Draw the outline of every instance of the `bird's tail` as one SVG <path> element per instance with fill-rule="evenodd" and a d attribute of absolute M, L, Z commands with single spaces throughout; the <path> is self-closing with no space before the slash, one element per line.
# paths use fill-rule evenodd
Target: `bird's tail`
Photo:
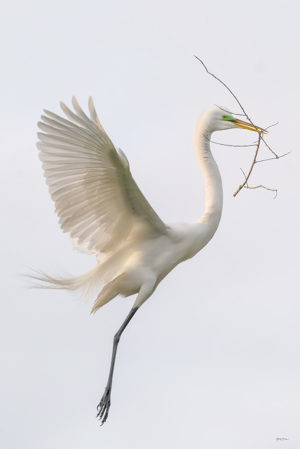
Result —
<path fill-rule="evenodd" d="M 71 291 L 79 290 L 84 296 L 89 298 L 97 296 L 91 313 L 95 312 L 105 304 L 119 294 L 124 294 L 124 281 L 126 284 L 125 270 L 125 263 L 128 257 L 128 251 L 126 247 L 111 255 L 109 254 L 98 259 L 98 264 L 85 274 L 74 277 L 54 277 L 39 271 L 33 272 L 27 276 L 32 280 L 37 281 L 32 286 L 33 288 L 56 289 L 63 289 Z M 98 293 L 101 288 L 103 289 Z"/>
<path fill-rule="evenodd" d="M 83 274 L 76 277 L 65 278 L 61 277 L 54 277 L 42 272 L 36 271 L 26 276 L 35 281 L 37 281 L 32 286 L 33 288 L 56 289 L 63 289 L 73 291 L 78 290 L 82 292 L 85 296 L 91 296 L 95 291 L 101 284 L 102 279 L 101 272 L 101 268 L 100 264 L 98 264 L 88 272 Z"/>
<path fill-rule="evenodd" d="M 114 298 L 119 294 L 122 294 L 123 286 L 124 281 L 126 281 L 126 274 L 124 273 L 122 274 L 121 274 L 105 285 L 97 297 L 94 303 L 93 307 L 91 311 L 92 315 L 94 313 L 101 307 Z"/>
<path fill-rule="evenodd" d="M 85 297 L 89 297 L 94 296 L 95 292 L 98 292 L 101 285 L 103 286 L 103 273 L 101 263 L 86 273 L 77 277 L 67 278 L 55 278 L 44 273 L 40 272 L 36 272 L 27 276 L 37 282 L 32 286 L 33 288 L 56 289 L 63 289 L 72 291 L 77 290 L 81 291 Z M 105 284 L 96 298 L 91 313 L 95 313 L 100 308 L 119 294 L 123 294 L 123 289 L 124 281 L 126 281 L 126 274 L 124 273 L 117 276 Z"/>

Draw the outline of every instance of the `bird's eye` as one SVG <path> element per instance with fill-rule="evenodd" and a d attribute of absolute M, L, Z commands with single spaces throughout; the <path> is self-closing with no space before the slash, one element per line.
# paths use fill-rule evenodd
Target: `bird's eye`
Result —
<path fill-rule="evenodd" d="M 230 116 L 232 115 L 227 115 L 225 114 L 223 115 L 222 116 L 222 120 L 227 121 L 234 121 L 234 117 Z"/>

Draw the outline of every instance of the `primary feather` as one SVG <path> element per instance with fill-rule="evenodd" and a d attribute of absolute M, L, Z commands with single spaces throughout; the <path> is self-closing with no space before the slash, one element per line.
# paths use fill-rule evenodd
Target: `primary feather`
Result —
<path fill-rule="evenodd" d="M 69 120 L 63 118 L 46 110 L 47 116 L 42 116 L 43 122 L 39 122 L 39 127 L 43 132 L 38 134 L 40 140 L 37 145 L 40 152 L 40 158 L 43 163 L 44 172 L 51 196 L 55 203 L 56 211 L 60 218 L 60 225 L 64 232 L 69 232 L 72 238 L 76 238 L 79 244 L 98 253 L 116 245 L 122 235 L 122 240 L 128 238 L 136 226 L 144 225 L 149 231 L 158 232 L 163 232 L 166 227 L 147 201 L 135 182 L 131 174 L 128 163 L 126 164 L 124 156 L 120 156 L 99 121 L 91 99 L 89 103 L 91 114 L 90 119 L 82 110 L 74 97 L 73 104 L 76 114 L 62 103 L 62 108 Z"/>
<path fill-rule="evenodd" d="M 121 150 L 117 150 L 106 133 L 98 118 L 92 99 L 89 99 L 90 118 L 86 115 L 79 105 L 74 96 L 72 101 L 75 113 L 64 104 L 60 103 L 67 119 L 46 110 L 38 125 L 42 132 L 38 133 L 39 141 L 37 145 L 44 172 L 51 196 L 54 201 L 62 230 L 70 234 L 78 246 L 98 254 L 99 264 L 90 276 L 81 276 L 77 278 L 64 280 L 51 277 L 42 277 L 45 282 L 57 288 L 79 289 L 83 284 L 104 278 L 109 281 L 119 274 L 119 270 L 124 262 L 124 248 L 132 239 L 136 240 L 142 235 L 164 234 L 167 228 L 148 202 L 133 179 L 127 158 Z"/>
<path fill-rule="evenodd" d="M 222 185 L 219 171 L 210 151 L 208 135 L 217 130 L 233 128 L 236 124 L 222 120 L 222 112 L 216 107 L 205 112 L 197 123 L 195 144 L 197 155 L 204 177 L 206 193 L 205 210 L 200 220 L 190 224 L 186 223 L 167 225 L 163 222 L 152 208 L 136 184 L 131 174 L 127 158 L 121 150 L 117 150 L 106 133 L 97 116 L 92 100 L 89 101 L 90 118 L 81 108 L 73 97 L 74 112 L 61 102 L 66 119 L 47 110 L 39 125 L 40 130 L 38 146 L 45 175 L 51 196 L 55 203 L 60 225 L 82 248 L 97 254 L 98 262 L 97 266 L 89 272 L 76 278 L 64 279 L 47 276 L 35 276 L 54 288 L 79 289 L 85 287 L 89 293 L 102 282 L 106 284 L 98 295 L 93 310 L 94 311 L 118 294 L 127 296 L 138 293 L 135 303 L 138 307 L 152 294 L 158 284 L 177 264 L 193 256 L 208 243 L 216 231 L 221 217 L 222 207 Z"/>
<path fill-rule="evenodd" d="M 122 333 L 138 309 L 152 294 L 161 280 L 178 264 L 192 257 L 210 241 L 217 229 L 221 218 L 223 201 L 222 181 L 217 165 L 210 151 L 210 136 L 215 131 L 229 129 L 239 126 L 258 132 L 265 131 L 253 125 L 224 114 L 219 108 L 213 107 L 203 113 L 197 124 L 194 140 L 197 157 L 203 174 L 205 187 L 205 209 L 200 219 L 194 223 L 181 223 L 166 226 L 149 204 L 137 186 L 130 172 L 128 160 L 122 151 L 116 149 L 99 121 L 92 100 L 89 101 L 90 119 L 81 109 L 75 98 L 73 98 L 74 113 L 62 103 L 61 106 L 67 119 L 48 111 L 39 124 L 40 129 L 38 146 L 47 182 L 59 216 L 62 229 L 67 232 L 85 249 L 96 252 L 98 256 L 98 264 L 89 272 L 76 278 L 64 279 L 40 275 L 34 277 L 46 283 L 46 287 L 61 288 L 72 290 L 86 287 L 89 293 L 101 282 L 106 283 L 95 299 L 92 313 L 118 295 L 128 296 L 137 294 L 133 307 L 115 336 L 108 380 L 104 393 L 97 407 L 97 415 L 103 424 L 108 417 L 115 360 L 118 344 Z"/>

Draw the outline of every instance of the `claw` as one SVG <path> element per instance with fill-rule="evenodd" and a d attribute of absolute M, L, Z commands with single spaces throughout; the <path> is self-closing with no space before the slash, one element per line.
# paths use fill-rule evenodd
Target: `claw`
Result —
<path fill-rule="evenodd" d="M 96 417 L 101 421 L 101 425 L 103 425 L 106 421 L 108 416 L 109 410 L 111 404 L 110 399 L 110 395 L 111 391 L 110 388 L 106 387 L 105 391 L 98 405 L 97 406 L 97 413 Z"/>

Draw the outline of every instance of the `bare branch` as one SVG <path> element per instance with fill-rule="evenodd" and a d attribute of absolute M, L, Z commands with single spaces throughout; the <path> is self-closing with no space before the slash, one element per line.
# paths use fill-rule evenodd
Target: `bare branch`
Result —
<path fill-rule="evenodd" d="M 231 89 L 219 78 L 214 74 L 209 71 L 207 67 L 204 63 L 198 56 L 194 55 L 194 56 L 202 65 L 208 74 L 210 75 L 222 84 L 231 94 L 235 99 L 242 111 L 245 116 L 253 126 L 255 126 L 252 122 L 250 118 L 246 112 L 244 108 L 237 97 Z"/>
<path fill-rule="evenodd" d="M 211 143 L 223 146 L 236 148 L 251 147 L 256 147 L 256 144 L 227 144 L 210 140 Z M 272 159 L 274 159 L 273 157 Z"/>
<path fill-rule="evenodd" d="M 243 169 L 241 167 L 240 169 L 244 176 L 244 177 L 246 181 L 246 175 Z M 247 185 L 247 184 L 246 183 L 246 185 Z"/>
<path fill-rule="evenodd" d="M 238 148 L 245 147 L 256 147 L 257 143 L 258 142 L 256 142 L 252 144 L 241 144 L 243 145 L 235 144 L 229 144 L 213 141 L 207 136 L 205 135 L 203 135 L 204 138 L 210 142 L 214 144 L 216 144 L 222 146 Z"/>
<path fill-rule="evenodd" d="M 265 130 L 269 129 L 270 128 L 278 125 L 279 123 L 280 122 L 275 122 L 275 123 L 270 125 L 265 128 Z"/>
<path fill-rule="evenodd" d="M 277 160 L 279 157 L 267 143 L 263 137 L 262 136 L 262 141 L 263 141 L 265 145 L 269 150 L 275 157 Z"/>
<path fill-rule="evenodd" d="M 265 186 L 263 185 L 251 186 L 246 185 L 245 187 L 244 185 L 244 188 L 249 189 L 256 189 L 260 188 L 270 191 L 275 192 L 275 194 L 273 198 L 274 199 L 276 198 L 278 194 L 278 190 L 277 189 L 273 189 Z"/>
<path fill-rule="evenodd" d="M 243 184 L 242 183 L 233 195 L 234 197 L 247 185 L 248 181 L 249 178 L 255 165 L 259 149 L 261 140 L 262 138 L 261 133 L 259 133 L 258 143 L 257 144 L 255 153 L 254 158 L 251 165 L 247 175 L 245 176 L 245 180 Z"/>
<path fill-rule="evenodd" d="M 218 105 L 214 105 L 216 106 L 221 110 L 229 114 L 239 116 L 245 116 L 245 114 L 241 113 L 235 113 L 231 111 L 229 111 L 223 108 Z"/>
<path fill-rule="evenodd" d="M 232 114 L 235 115 L 244 115 L 248 120 L 250 124 L 254 126 L 259 134 L 258 141 L 251 145 L 232 145 L 211 141 L 213 143 L 224 146 L 239 147 L 250 147 L 255 146 L 256 148 L 252 162 L 247 175 L 243 172 L 245 177 L 245 181 L 240 185 L 233 195 L 235 197 L 243 188 L 254 189 L 261 188 L 272 191 L 276 193 L 275 198 L 277 195 L 277 189 L 272 189 L 262 185 L 252 187 L 248 185 L 248 181 L 251 175 L 255 165 L 257 163 L 263 162 L 271 160 L 279 159 L 285 156 L 290 153 L 286 153 L 282 155 L 278 155 L 269 145 L 264 138 L 262 134 L 259 130 L 254 124 L 241 103 L 238 98 L 233 91 L 229 88 L 227 84 L 214 74 L 215 73 L 210 72 L 205 64 L 198 56 L 194 55 L 194 56 L 202 65 L 207 73 L 223 85 L 229 93 L 233 96 L 243 113 L 244 114 Z M 274 157 L 272 158 L 257 160 L 261 142 L 263 142 L 267 148 L 273 155 Z M 276 126 L 278 122 L 268 126 L 266 129 Z M 232 113 L 218 106 L 222 110 Z"/>
<path fill-rule="evenodd" d="M 246 183 L 244 187 L 246 189 L 256 189 L 261 188 L 266 190 L 275 192 L 275 196 L 273 198 L 274 200 L 277 196 L 278 190 L 276 189 L 270 188 L 263 185 L 249 186 L 247 180 L 246 181 Z M 246 175 L 242 168 L 241 170 L 245 178 L 246 179 Z"/>
<path fill-rule="evenodd" d="M 277 160 L 286 156 L 291 153 L 289 152 L 286 153 L 282 155 L 278 155 L 280 156 L 265 159 L 259 160 L 256 161 L 256 165 L 258 163 L 274 160 Z"/>

